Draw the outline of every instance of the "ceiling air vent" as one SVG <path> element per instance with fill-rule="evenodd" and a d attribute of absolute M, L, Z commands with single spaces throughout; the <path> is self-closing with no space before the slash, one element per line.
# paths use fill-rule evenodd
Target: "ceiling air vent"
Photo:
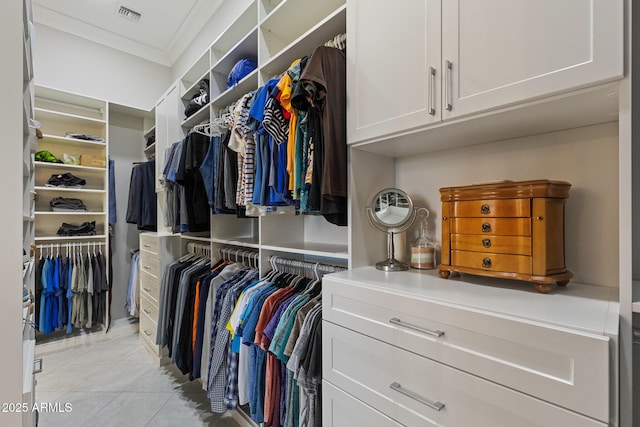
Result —
<path fill-rule="evenodd" d="M 139 21 L 141 17 L 141 13 L 122 5 L 118 4 L 115 13 L 119 16 L 127 19 L 134 22 L 138 22 Z"/>

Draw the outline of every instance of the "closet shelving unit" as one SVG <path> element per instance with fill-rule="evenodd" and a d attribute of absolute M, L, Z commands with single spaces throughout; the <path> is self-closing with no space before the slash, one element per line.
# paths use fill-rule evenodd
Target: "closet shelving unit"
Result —
<path fill-rule="evenodd" d="M 53 252 L 66 250 L 66 244 L 90 245 L 94 243 L 102 245 L 103 253 L 107 254 L 108 236 L 108 204 L 107 200 L 108 170 L 106 162 L 104 167 L 42 162 L 34 162 L 35 168 L 34 178 L 35 182 L 34 227 L 35 241 L 40 248 L 39 253 L 46 253 L 46 248 Z M 41 123 L 43 138 L 39 140 L 37 150 L 47 150 L 62 161 L 65 153 L 74 157 L 91 156 L 108 158 L 108 107 L 106 101 L 99 100 L 44 87 L 36 87 L 34 105 L 35 119 Z M 96 221 L 96 234 L 91 236 L 59 236 L 56 231 L 63 223 L 80 224 L 86 221 Z M 49 203 L 55 197 L 75 198 L 81 199 L 87 208 L 87 212 L 53 212 Z M 50 187 L 46 185 L 51 175 L 69 173 L 86 180 L 86 185 L 78 188 Z M 104 142 L 79 139 L 64 136 L 68 132 L 85 134 L 103 138 Z"/>
<path fill-rule="evenodd" d="M 41 162 L 36 162 L 35 188 L 38 195 L 35 214 L 36 220 L 36 240 L 40 243 L 71 241 L 100 241 L 106 244 L 107 224 L 107 167 L 100 167 Z M 39 141 L 38 149 L 49 151 L 61 161 L 65 153 L 74 156 L 88 156 L 107 157 L 107 107 L 106 102 L 89 98 L 38 87 L 36 88 L 35 109 L 36 120 L 42 122 L 43 139 Z M 86 221 L 96 221 L 96 236 L 58 237 L 55 233 L 62 222 L 73 223 L 80 223 Z M 52 212 L 48 203 L 55 197 L 70 197 L 82 199 L 88 210 L 84 212 L 75 213 L 63 212 Z M 86 185 L 80 188 L 47 187 L 46 184 L 51 175 L 69 173 L 86 180 Z M 67 132 L 88 134 L 105 139 L 105 143 L 66 137 Z"/>
<path fill-rule="evenodd" d="M 280 1 L 256 0 L 248 3 L 238 16 L 213 42 L 208 50 L 202 54 L 178 82 L 182 104 L 186 104 L 197 89 L 199 82 L 208 76 L 210 81 L 210 94 L 211 100 L 208 116 L 201 110 L 188 119 L 181 122 L 181 129 L 186 134 L 192 126 L 207 118 L 214 118 L 248 92 L 255 90 L 271 78 L 284 72 L 296 58 L 311 54 L 315 48 L 336 36 L 346 32 L 346 3 L 342 0 L 333 0 L 322 2 L 284 0 Z M 346 266 L 348 262 L 348 242 L 346 228 L 334 226 L 321 217 L 287 214 L 276 214 L 264 217 L 239 219 L 232 215 L 212 215 L 210 237 L 213 254 L 222 246 L 258 249 L 261 255 L 261 269 L 266 272 L 270 267 L 267 261 L 272 254 L 298 259 L 323 261 Z M 227 76 L 237 61 L 244 58 L 257 58 L 259 67 L 232 87 L 227 89 Z M 202 70 L 208 62 L 211 68 Z"/>
<path fill-rule="evenodd" d="M 23 107 L 22 112 L 23 120 L 22 125 L 23 131 L 22 150 L 23 154 L 22 161 L 23 220 L 22 224 L 23 238 L 23 249 L 27 259 L 23 265 L 22 284 L 30 295 L 35 296 L 35 252 L 33 246 L 35 242 L 35 170 L 34 155 L 38 146 L 35 127 L 33 126 L 34 110 L 33 58 L 32 54 L 33 32 L 31 0 L 24 0 L 22 4 L 23 62 L 23 76 L 22 95 Z M 22 303 L 22 402 L 31 408 L 35 401 L 35 351 L 35 332 L 31 325 L 34 320 L 35 304 L 30 300 Z M 22 427 L 31 427 L 36 425 L 36 414 L 31 411 L 26 411 L 22 415 Z"/>
<path fill-rule="evenodd" d="M 173 143 L 177 137 L 186 135 L 192 126 L 205 120 L 219 117 L 220 113 L 246 94 L 257 89 L 271 78 L 284 72 L 294 60 L 312 53 L 314 49 L 346 31 L 346 5 L 344 0 L 332 0 L 320 2 L 309 0 L 246 0 L 246 5 L 210 46 L 160 99 L 156 106 L 156 158 L 163 159 L 165 149 Z M 211 215 L 210 236 L 185 233 L 181 234 L 181 248 L 184 252 L 189 241 L 209 243 L 212 255 L 216 257 L 221 248 L 256 251 L 260 254 L 260 269 L 262 275 L 272 268 L 269 263 L 270 256 L 281 256 L 288 259 L 305 260 L 343 266 L 348 264 L 348 228 L 334 226 L 321 217 L 289 214 L 276 214 L 270 216 L 254 218 L 238 218 L 234 215 Z M 197 91 L 199 82 L 209 77 L 211 103 L 186 120 L 182 118 L 185 105 Z M 236 62 L 244 57 L 257 59 L 258 67 L 231 88 L 227 88 L 227 77 Z M 233 417 L 243 425 L 256 425 L 240 410 Z M 163 207 L 163 188 L 157 185 L 160 220 Z M 169 230 L 163 229 L 157 236 L 165 235 Z"/>

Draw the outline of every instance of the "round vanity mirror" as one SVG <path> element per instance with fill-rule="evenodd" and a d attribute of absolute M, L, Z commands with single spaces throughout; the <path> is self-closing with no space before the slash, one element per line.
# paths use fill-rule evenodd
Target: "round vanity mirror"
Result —
<path fill-rule="evenodd" d="M 394 256 L 394 247 L 393 238 L 395 233 L 400 233 L 405 231 L 414 223 L 416 212 L 411 199 L 407 193 L 401 190 L 393 188 L 388 188 L 379 192 L 373 197 L 371 205 L 367 209 L 370 222 L 379 230 L 387 233 L 387 259 L 376 264 L 376 268 L 385 271 L 403 271 L 409 268 L 408 264 L 396 260 Z"/>

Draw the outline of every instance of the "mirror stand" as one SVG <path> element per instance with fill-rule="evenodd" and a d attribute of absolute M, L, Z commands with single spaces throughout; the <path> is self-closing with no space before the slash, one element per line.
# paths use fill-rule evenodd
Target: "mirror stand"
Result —
<path fill-rule="evenodd" d="M 400 271 L 405 271 L 409 269 L 409 264 L 400 261 L 395 258 L 395 249 L 394 238 L 395 234 L 404 232 L 412 226 L 416 217 L 418 209 L 414 207 L 409 197 L 404 193 L 402 193 L 404 198 L 408 201 L 406 208 L 406 213 L 400 222 L 392 224 L 386 224 L 382 222 L 371 207 L 367 207 L 367 211 L 369 220 L 372 225 L 379 230 L 387 233 L 387 259 L 383 261 L 376 263 L 376 269 L 389 272 Z M 374 199 L 374 201 L 378 198 L 378 194 Z M 393 190 L 400 193 L 400 190 Z"/>
<path fill-rule="evenodd" d="M 386 260 L 376 263 L 376 269 L 380 270 L 393 272 L 394 271 L 405 271 L 409 269 L 409 265 L 396 259 L 395 258 L 395 252 L 394 237 L 396 233 L 392 231 L 387 231 L 387 254 L 388 258 Z"/>

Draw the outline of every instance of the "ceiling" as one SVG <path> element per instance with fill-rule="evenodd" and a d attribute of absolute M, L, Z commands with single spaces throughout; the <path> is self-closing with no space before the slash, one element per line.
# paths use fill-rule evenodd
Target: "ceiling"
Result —
<path fill-rule="evenodd" d="M 172 66 L 184 50 L 219 7 L 223 0 L 40 0 L 33 0 L 33 16 L 35 22 L 111 47 L 166 66 Z M 140 19 L 136 22 L 117 14 L 121 5 L 141 14 Z"/>

